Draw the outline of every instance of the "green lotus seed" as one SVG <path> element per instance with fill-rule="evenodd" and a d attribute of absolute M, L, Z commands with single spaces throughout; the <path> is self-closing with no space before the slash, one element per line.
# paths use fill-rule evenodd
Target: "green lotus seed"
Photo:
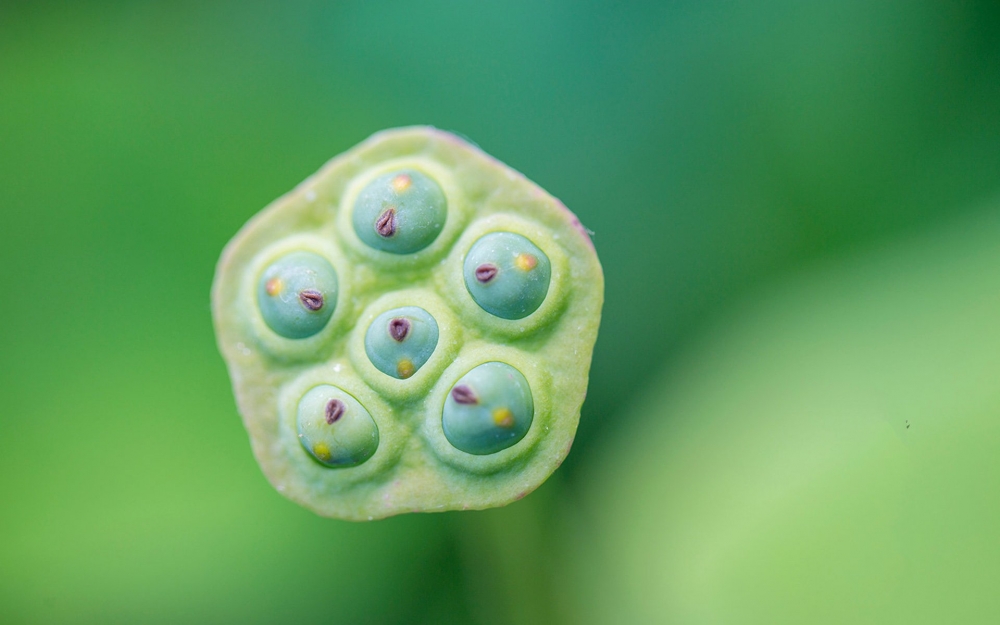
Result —
<path fill-rule="evenodd" d="M 457 448 L 470 454 L 481 455 L 492 454 L 512 446 L 524 437 L 532 423 L 534 412 L 533 397 L 527 381 L 521 373 L 509 365 L 501 362 L 489 362 L 476 367 L 462 377 L 451 390 L 445 402 L 442 417 L 443 431 L 448 441 Z"/>
<path fill-rule="evenodd" d="M 397 379 L 408 379 L 430 358 L 438 342 L 439 330 L 436 321 L 426 310 L 415 306 L 410 306 L 390 310 L 378 316 L 369 327 L 365 337 L 365 346 L 366 352 L 373 365 L 382 372 Z"/>
<path fill-rule="evenodd" d="M 370 182 L 360 193 L 355 203 L 353 217 L 353 226 L 358 237 L 369 246 L 379 250 L 395 254 L 407 254 L 419 251 L 432 243 L 443 229 L 447 215 L 446 201 L 440 186 L 429 177 L 419 172 L 407 169 L 385 174 Z"/>
<path fill-rule="evenodd" d="M 336 306 L 338 293 L 338 281 L 336 272 L 327 260 L 317 254 L 309 252 L 293 252 L 282 257 L 267 267 L 259 278 L 257 299 L 263 319 L 274 332 L 286 338 L 299 339 L 314 335 L 323 329 L 331 317 Z"/>
<path fill-rule="evenodd" d="M 548 291 L 551 273 L 550 260 L 540 249 L 524 236 L 509 232 L 495 232 L 483 236 L 474 244 L 466 257 L 464 265 L 464 275 L 466 287 L 478 305 L 488 312 L 503 319 L 516 320 L 531 314 L 542 304 Z"/>
<path fill-rule="evenodd" d="M 349 467 L 358 465 L 369 459 L 375 452 L 379 443 L 379 431 L 371 415 L 353 396 L 332 385 L 322 385 L 313 388 L 305 394 L 299 402 L 296 419 L 298 436 L 303 448 L 317 461 L 328 467 Z"/>

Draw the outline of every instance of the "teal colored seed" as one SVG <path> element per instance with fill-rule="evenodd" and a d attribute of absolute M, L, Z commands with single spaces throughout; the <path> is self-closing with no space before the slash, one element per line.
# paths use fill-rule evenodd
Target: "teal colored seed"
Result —
<path fill-rule="evenodd" d="M 322 385 L 313 388 L 304 395 L 298 404 L 297 419 L 298 437 L 303 447 L 315 460 L 328 467 L 350 467 L 363 463 L 375 453 L 379 443 L 379 431 L 369 412 L 352 396 L 341 389 L 330 385 Z"/>
<path fill-rule="evenodd" d="M 432 243 L 443 229 L 447 216 L 447 204 L 442 190 L 434 180 L 422 173 L 412 170 L 400 170 L 380 176 L 367 185 L 360 193 L 355 203 L 353 215 L 353 225 L 356 233 L 365 244 L 379 250 L 395 254 L 407 254 L 419 251 Z"/>
<path fill-rule="evenodd" d="M 443 408 L 442 423 L 445 436 L 454 447 L 471 454 L 480 455 L 492 454 L 512 446 L 524 437 L 532 423 L 534 410 L 531 390 L 525 377 L 510 365 L 499 362 L 489 362 L 476 367 L 463 376 L 450 391 Z"/>
<path fill-rule="evenodd" d="M 378 316 L 368 328 L 365 339 L 365 348 L 368 356 L 375 367 L 384 373 L 398 379 L 405 379 L 410 377 L 425 364 L 435 350 L 439 335 L 438 325 L 432 315 L 422 308 L 411 306 L 390 310 Z"/>
<path fill-rule="evenodd" d="M 506 319 L 520 319 L 534 312 L 543 302 L 548 291 L 551 273 L 550 260 L 540 249 L 524 236 L 508 232 L 493 232 L 478 239 L 464 259 L 464 278 L 468 291 L 479 306 L 493 315 Z"/>
<path fill-rule="evenodd" d="M 258 288 L 258 304 L 265 322 L 275 332 L 281 336 L 293 339 L 307 338 L 321 331 L 326 326 L 335 309 L 338 295 L 338 281 L 336 272 L 325 258 L 310 252 L 293 252 L 282 257 L 267 267 L 260 277 Z"/>

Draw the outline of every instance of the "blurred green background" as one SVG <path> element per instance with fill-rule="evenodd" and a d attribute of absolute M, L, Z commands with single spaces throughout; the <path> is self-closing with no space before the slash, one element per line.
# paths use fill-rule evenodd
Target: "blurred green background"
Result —
<path fill-rule="evenodd" d="M 721 2 L 111 2 L 43 3 L 0 0 L 0 556 L 1 623 L 931 623 L 1000 621 L 1000 179 L 1000 11 L 994 1 Z M 502 510 L 403 516 L 365 525 L 318 518 L 270 489 L 252 458 L 212 333 L 208 292 L 221 248 L 250 216 L 340 153 L 381 128 L 426 123 L 462 133 L 563 200 L 591 230 L 606 273 L 607 303 L 577 442 L 565 465 L 535 494 Z"/>

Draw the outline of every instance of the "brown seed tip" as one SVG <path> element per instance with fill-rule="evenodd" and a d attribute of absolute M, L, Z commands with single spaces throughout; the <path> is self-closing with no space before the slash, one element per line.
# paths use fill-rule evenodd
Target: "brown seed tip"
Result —
<path fill-rule="evenodd" d="M 408 335 L 411 328 L 410 321 L 404 318 L 393 318 L 388 325 L 388 330 L 391 337 L 398 342 L 402 342 Z"/>
<path fill-rule="evenodd" d="M 327 404 L 325 410 L 325 417 L 327 424 L 333 424 L 343 416 L 346 410 L 346 405 L 341 399 L 331 399 Z"/>
<path fill-rule="evenodd" d="M 498 267 L 491 263 L 485 263 L 476 268 L 475 273 L 476 279 L 481 283 L 487 283 L 493 279 L 498 273 Z"/>
<path fill-rule="evenodd" d="M 396 211 L 395 207 L 389 207 L 380 214 L 375 223 L 375 231 L 381 236 L 387 238 L 393 236 L 396 231 Z"/>
<path fill-rule="evenodd" d="M 456 403 L 466 405 L 474 405 L 478 403 L 478 399 L 472 390 L 472 389 L 465 385 L 456 385 L 451 392 L 452 397 Z"/>
<path fill-rule="evenodd" d="M 322 293 L 313 289 L 307 289 L 299 292 L 299 298 L 302 304 L 307 310 L 315 312 L 322 308 L 324 304 L 324 299 Z"/>

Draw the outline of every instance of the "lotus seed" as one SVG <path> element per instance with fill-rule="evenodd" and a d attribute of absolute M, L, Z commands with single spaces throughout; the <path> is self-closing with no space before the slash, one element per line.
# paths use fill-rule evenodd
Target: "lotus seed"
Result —
<path fill-rule="evenodd" d="M 304 395 L 299 403 L 297 413 L 297 432 L 302 446 L 315 460 L 328 467 L 349 467 L 358 465 L 369 459 L 375 452 L 379 443 L 378 429 L 370 413 L 352 396 L 341 389 L 331 385 L 321 385 L 313 388 Z"/>
<path fill-rule="evenodd" d="M 387 311 L 378 316 L 369 327 L 365 336 L 365 350 L 372 364 L 381 372 L 398 379 L 408 379 L 426 363 L 433 353 L 438 343 L 439 331 L 437 323 L 432 315 L 422 308 L 414 306 L 408 306 Z"/>
<path fill-rule="evenodd" d="M 524 318 L 538 309 L 548 292 L 551 275 L 549 259 L 538 247 L 524 236 L 509 232 L 494 232 L 484 236 L 474 243 L 466 257 L 464 268 L 466 287 L 477 304 L 486 311 L 500 318 L 512 320 Z"/>
<path fill-rule="evenodd" d="M 492 454 L 512 446 L 524 437 L 531 425 L 534 414 L 533 397 L 527 381 L 521 373 L 508 364 L 499 362 L 488 362 L 474 368 L 460 379 L 446 399 L 442 415 L 443 430 L 446 438 L 455 447 L 470 454 L 481 455 Z"/>
<path fill-rule="evenodd" d="M 364 243 L 373 248 L 394 254 L 410 254 L 423 249 L 432 243 L 443 229 L 447 216 L 447 203 L 443 192 L 438 184 L 427 175 L 410 169 L 386 174 L 376 178 L 361 190 L 354 205 L 353 224 L 355 232 Z"/>
<path fill-rule="evenodd" d="M 338 281 L 336 272 L 327 260 L 313 252 L 293 252 L 282 257 L 267 267 L 260 278 L 257 301 L 264 321 L 276 333 L 284 338 L 301 339 L 315 335 L 325 327 L 334 312 L 338 293 Z"/>

